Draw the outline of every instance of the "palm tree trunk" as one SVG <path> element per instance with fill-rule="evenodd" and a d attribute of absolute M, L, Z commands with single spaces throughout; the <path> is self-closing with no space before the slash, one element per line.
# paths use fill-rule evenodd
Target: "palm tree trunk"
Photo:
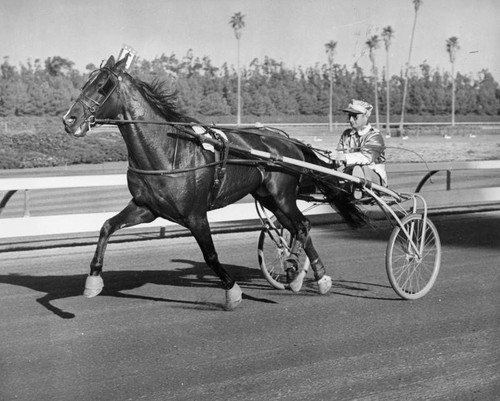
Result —
<path fill-rule="evenodd" d="M 389 51 L 387 51 L 386 58 L 386 130 L 388 135 L 390 135 L 390 84 L 389 63 Z"/>
<path fill-rule="evenodd" d="M 454 68 L 454 64 L 453 62 L 451 67 L 452 81 L 452 127 L 456 126 L 455 125 L 455 81 Z"/>
<path fill-rule="evenodd" d="M 333 91 L 333 82 L 332 71 L 332 67 L 330 66 L 330 79 L 329 98 L 329 130 L 331 133 L 333 129 L 332 112 L 332 108 L 333 108 L 332 104 L 333 100 L 332 101 Z"/>
<path fill-rule="evenodd" d="M 378 83 L 377 74 L 374 74 L 374 82 L 375 100 L 375 104 L 376 124 L 376 128 L 379 129 L 380 122 L 379 119 L 379 113 L 378 94 Z"/>
<path fill-rule="evenodd" d="M 416 9 L 413 24 L 409 50 L 408 61 L 406 68 L 404 86 L 402 104 L 401 114 L 401 118 L 399 128 L 401 132 L 403 130 L 404 118 L 405 109 L 407 93 L 408 83 L 408 76 L 410 64 L 413 45 L 414 35 L 415 31 L 418 12 Z"/>
<path fill-rule="evenodd" d="M 240 60 L 240 41 L 238 38 L 237 43 L 237 125 L 241 125 L 241 81 Z"/>

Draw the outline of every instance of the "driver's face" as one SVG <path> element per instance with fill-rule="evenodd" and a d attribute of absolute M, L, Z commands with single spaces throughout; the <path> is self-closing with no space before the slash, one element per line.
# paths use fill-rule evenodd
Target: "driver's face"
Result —
<path fill-rule="evenodd" d="M 360 114 L 348 113 L 348 116 L 349 122 L 352 128 L 356 130 L 360 130 L 367 126 L 368 121 L 368 117 L 364 114 Z"/>

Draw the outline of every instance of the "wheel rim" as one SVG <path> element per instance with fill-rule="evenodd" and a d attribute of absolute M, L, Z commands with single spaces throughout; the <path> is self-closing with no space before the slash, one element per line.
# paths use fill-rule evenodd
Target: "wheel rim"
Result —
<path fill-rule="evenodd" d="M 424 221 L 420 215 L 412 215 L 402 220 L 402 225 L 405 230 L 400 227 L 395 228 L 389 242 L 387 256 L 387 271 L 391 284 L 396 292 L 405 299 L 416 299 L 425 295 L 433 286 L 439 271 L 441 255 L 441 246 L 436 228 L 429 220 L 426 220 L 425 236 L 423 236 L 424 232 Z M 404 230 L 408 233 L 413 242 L 416 246 L 417 250 L 412 247 L 409 239 Z M 422 238 L 424 238 L 424 242 L 422 245 Z M 418 253 L 422 250 L 421 254 Z"/>

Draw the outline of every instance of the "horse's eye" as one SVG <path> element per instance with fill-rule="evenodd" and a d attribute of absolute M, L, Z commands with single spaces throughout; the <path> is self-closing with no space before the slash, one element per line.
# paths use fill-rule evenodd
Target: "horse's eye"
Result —
<path fill-rule="evenodd" d="M 112 89 L 114 85 L 113 81 L 110 79 L 108 79 L 102 87 L 100 87 L 98 91 L 101 95 L 106 96 Z"/>

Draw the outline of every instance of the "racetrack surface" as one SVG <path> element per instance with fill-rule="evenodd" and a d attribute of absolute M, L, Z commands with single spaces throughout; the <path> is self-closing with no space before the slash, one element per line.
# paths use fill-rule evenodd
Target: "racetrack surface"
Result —
<path fill-rule="evenodd" d="M 500 211 L 448 216 L 432 216 L 441 235 L 443 254 L 441 271 L 431 292 L 418 301 L 401 301 L 389 286 L 384 267 L 384 252 L 391 228 L 381 222 L 376 229 L 351 230 L 340 224 L 312 228 L 315 244 L 335 281 L 331 294 L 318 296 L 310 281 L 299 295 L 272 289 L 257 269 L 257 233 L 219 234 L 214 238 L 221 260 L 238 280 L 245 294 L 242 306 L 234 312 L 222 311 L 223 292 L 202 260 L 201 254 L 192 237 L 110 244 L 105 261 L 105 291 L 91 300 L 80 296 L 94 247 L 88 246 L 4 253 L 0 261 L 1 340 L 0 345 L 0 400 L 409 400 L 496 400 L 500 391 Z"/>

